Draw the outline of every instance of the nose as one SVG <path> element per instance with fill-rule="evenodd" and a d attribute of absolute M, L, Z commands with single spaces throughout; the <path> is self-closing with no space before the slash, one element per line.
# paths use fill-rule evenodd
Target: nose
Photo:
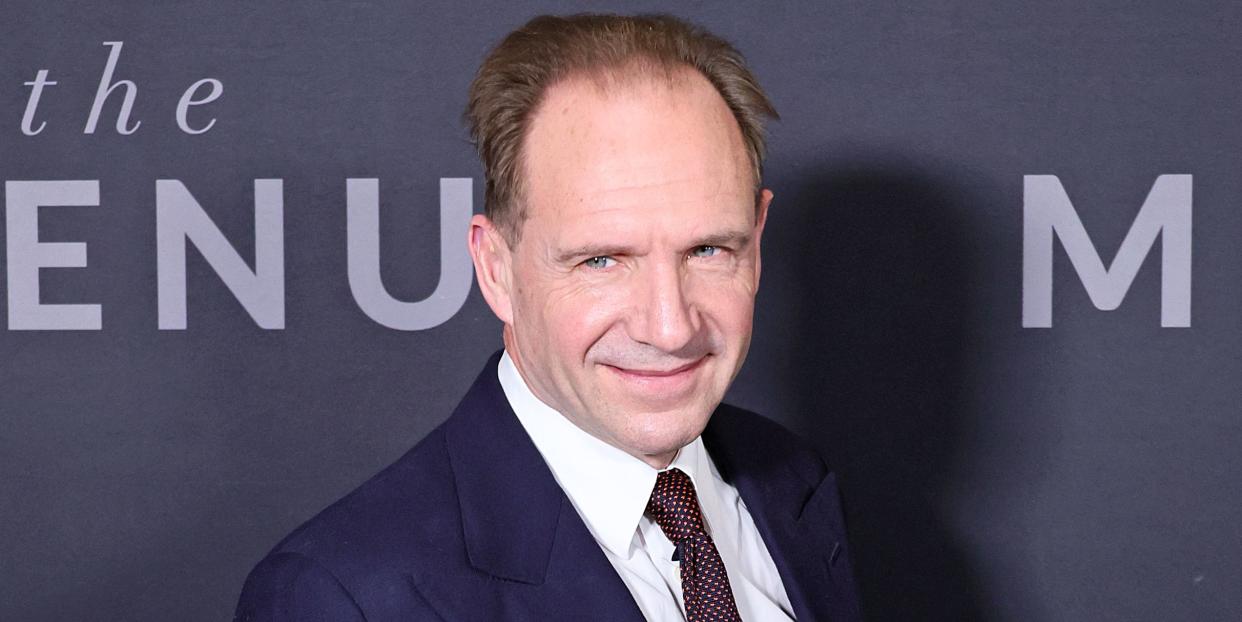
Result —
<path fill-rule="evenodd" d="M 667 353 L 676 353 L 688 346 L 699 330 L 700 318 L 687 296 L 683 273 L 677 265 L 653 265 L 635 294 L 635 311 L 630 326 L 631 338 Z"/>

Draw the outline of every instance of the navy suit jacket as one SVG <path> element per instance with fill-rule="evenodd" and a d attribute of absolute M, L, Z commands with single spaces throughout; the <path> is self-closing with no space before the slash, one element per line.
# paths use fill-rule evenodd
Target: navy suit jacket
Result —
<path fill-rule="evenodd" d="M 497 377 L 498 354 L 492 357 L 450 418 L 396 462 L 293 532 L 256 565 L 245 583 L 236 612 L 238 621 L 555 621 L 559 620 L 640 621 L 644 619 L 628 590 L 562 490 L 510 408 Z M 703 433 L 705 446 L 723 478 L 737 488 L 774 560 L 798 621 L 846 621 L 861 620 L 835 478 L 816 454 L 779 425 L 742 409 L 721 405 Z"/>

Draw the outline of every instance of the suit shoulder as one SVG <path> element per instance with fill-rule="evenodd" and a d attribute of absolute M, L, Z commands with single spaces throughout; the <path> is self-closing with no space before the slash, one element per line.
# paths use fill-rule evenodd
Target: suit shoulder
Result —
<path fill-rule="evenodd" d="M 756 462 L 784 462 L 804 476 L 808 482 L 818 482 L 828 473 L 829 467 L 816 449 L 808 442 L 779 423 L 757 413 L 732 405 L 722 403 L 711 418 L 705 436 L 710 436 L 716 443 L 727 446 L 730 451 L 751 455 Z"/>
<path fill-rule="evenodd" d="M 358 604 L 337 578 L 313 560 L 297 553 L 275 553 L 268 556 L 250 573 L 244 586 L 234 616 L 235 622 L 265 622 L 307 620 L 337 620 L 343 622 L 363 622 L 365 616 Z"/>
<path fill-rule="evenodd" d="M 443 547 L 448 537 L 460 530 L 459 506 L 456 500 L 452 475 L 444 444 L 444 431 L 441 425 L 396 461 L 298 527 L 279 543 L 269 555 L 295 554 L 316 560 L 337 572 L 348 574 L 360 568 L 382 569 L 398 555 L 407 563 L 432 552 L 426 549 Z"/>
<path fill-rule="evenodd" d="M 722 403 L 714 414 L 709 425 L 719 428 L 719 432 L 733 436 L 751 438 L 753 442 L 770 444 L 793 450 L 813 451 L 809 443 L 779 423 L 760 414 L 733 405 Z"/>

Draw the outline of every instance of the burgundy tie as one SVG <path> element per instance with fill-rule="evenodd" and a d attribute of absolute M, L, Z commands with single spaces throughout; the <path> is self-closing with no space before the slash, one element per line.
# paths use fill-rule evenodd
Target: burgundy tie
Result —
<path fill-rule="evenodd" d="M 705 530 L 693 483 L 687 475 L 678 469 L 671 469 L 659 473 L 646 512 L 659 526 L 665 535 L 677 545 L 679 551 L 683 594 L 688 622 L 741 621 L 731 590 L 725 567 L 717 549 Z"/>

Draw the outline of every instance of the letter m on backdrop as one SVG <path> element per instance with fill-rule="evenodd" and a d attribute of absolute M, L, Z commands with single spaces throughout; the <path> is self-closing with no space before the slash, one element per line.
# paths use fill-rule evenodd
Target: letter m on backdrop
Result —
<path fill-rule="evenodd" d="M 1192 175 L 1162 175 L 1157 178 L 1109 267 L 1104 265 L 1059 179 L 1052 175 L 1025 175 L 1024 180 L 1023 283 L 1022 327 L 1052 327 L 1053 237 L 1058 238 L 1095 307 L 1101 310 L 1114 310 L 1120 305 L 1157 238 L 1161 238 L 1161 327 L 1189 327 L 1191 322 Z"/>

